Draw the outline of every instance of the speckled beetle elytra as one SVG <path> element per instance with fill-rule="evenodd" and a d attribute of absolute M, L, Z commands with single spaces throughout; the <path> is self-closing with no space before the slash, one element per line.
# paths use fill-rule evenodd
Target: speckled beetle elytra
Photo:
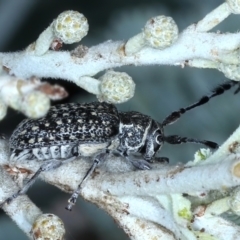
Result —
<path fill-rule="evenodd" d="M 118 152 L 133 164 L 137 169 L 151 169 L 150 164 L 154 159 L 156 154 L 165 142 L 172 144 L 178 144 L 190 142 L 203 144 L 214 149 L 218 147 L 216 143 L 209 141 L 177 136 L 178 135 L 164 136 L 164 127 L 178 120 L 182 114 L 209 101 L 213 97 L 221 94 L 236 84 L 234 81 L 228 81 L 214 89 L 210 95 L 202 97 L 199 101 L 187 107 L 171 113 L 162 123 L 159 123 L 148 116 L 135 111 L 127 112 L 119 112 L 115 106 L 111 104 L 96 102 L 84 104 L 76 103 L 64 104 L 53 106 L 45 117 L 36 120 L 28 119 L 22 121 L 13 133 L 10 139 L 11 161 L 21 161 L 35 159 L 43 162 L 42 166 L 26 184 L 23 188 L 3 202 L 0 207 L 6 202 L 8 203 L 19 195 L 25 193 L 41 172 L 57 168 L 64 163 L 74 160 L 79 156 L 88 157 L 93 157 L 93 164 L 81 181 L 78 187 L 71 196 L 67 209 L 71 210 L 76 201 L 80 191 L 81 185 L 94 170 L 99 163 L 104 160 L 109 153 Z M 135 157 L 133 153 L 141 153 L 142 159 Z"/>

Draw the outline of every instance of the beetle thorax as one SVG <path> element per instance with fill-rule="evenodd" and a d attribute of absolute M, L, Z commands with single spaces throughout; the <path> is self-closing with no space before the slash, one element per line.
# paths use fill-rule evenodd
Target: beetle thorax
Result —
<path fill-rule="evenodd" d="M 131 153 L 135 153 L 139 152 L 144 155 L 144 159 L 151 159 L 155 154 L 157 150 L 161 147 L 157 141 L 156 143 L 156 135 L 163 134 L 162 129 L 158 123 L 153 120 L 148 116 L 137 112 L 128 112 L 124 113 L 119 113 L 120 120 L 119 131 L 120 148 L 119 150 L 128 154 Z"/>
<path fill-rule="evenodd" d="M 163 128 L 160 124 L 153 120 L 152 119 L 151 126 L 148 131 L 147 137 L 144 145 L 140 151 L 142 153 L 145 160 L 150 161 L 153 159 L 156 154 L 161 148 L 164 142 L 164 135 Z"/>

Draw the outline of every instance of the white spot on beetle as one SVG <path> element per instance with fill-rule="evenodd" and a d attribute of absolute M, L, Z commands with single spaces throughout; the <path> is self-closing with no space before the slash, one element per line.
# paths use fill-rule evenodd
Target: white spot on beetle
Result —
<path fill-rule="evenodd" d="M 19 133 L 19 135 L 23 135 L 27 133 L 26 132 L 28 131 L 24 130 L 23 131 Z"/>
<path fill-rule="evenodd" d="M 55 122 L 58 124 L 59 125 L 63 124 L 62 120 L 59 120 Z"/>
<path fill-rule="evenodd" d="M 35 140 L 36 139 L 33 138 L 29 139 L 28 143 L 32 143 L 31 144 L 35 142 Z"/>
<path fill-rule="evenodd" d="M 32 127 L 33 132 L 34 131 L 40 128 L 39 127 L 39 126 L 36 125 Z"/>

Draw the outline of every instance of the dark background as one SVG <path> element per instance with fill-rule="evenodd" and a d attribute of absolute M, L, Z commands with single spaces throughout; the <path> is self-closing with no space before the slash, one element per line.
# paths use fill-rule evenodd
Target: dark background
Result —
<path fill-rule="evenodd" d="M 150 17 L 158 15 L 168 15 L 174 18 L 181 31 L 193 22 L 197 21 L 223 2 L 219 0 L 204 0 L 200 1 L 182 0 L 150 0 L 146 1 L 142 0 L 129 1 L 125 0 L 94 0 L 90 1 L 62 0 L 0 0 L 0 27 L 1 31 L 0 44 L 0 52 L 18 51 L 23 49 L 29 44 L 36 40 L 38 36 L 52 21 L 57 15 L 66 10 L 76 10 L 82 13 L 87 17 L 90 27 L 89 33 L 81 42 L 89 47 L 110 39 L 115 40 L 128 39 L 139 32 Z M 150 66 L 138 67 L 130 66 L 115 70 L 125 71 L 132 76 L 136 84 L 136 92 L 134 98 L 127 102 L 117 107 L 122 110 L 135 110 L 149 115 L 160 122 L 171 112 L 192 103 L 209 92 L 214 86 L 227 80 L 222 74 L 216 70 L 185 68 L 170 66 Z M 63 220 L 67 230 L 66 240 L 81 239 L 91 239 L 95 240 L 104 239 L 128 239 L 121 229 L 117 227 L 112 219 L 105 213 L 93 205 L 80 199 L 72 212 L 67 212 L 64 208 L 69 195 L 62 192 L 56 188 L 38 181 L 29 191 L 29 197 L 41 208 L 44 213 L 50 212 L 56 214 Z M 188 113 L 175 124 L 166 129 L 167 134 L 176 134 L 215 141 L 220 144 L 239 126 L 239 119 L 240 95 L 234 96 L 233 91 L 229 92 Z M 192 159 L 199 146 L 191 144 L 176 146 L 170 146 L 166 144 L 160 154 L 169 157 L 172 162 L 184 162 Z M 0 240 L 11 239 L 23 240 L 27 238 L 10 219 L 0 209 Z M 83 102 L 96 100 L 95 96 L 89 94 L 69 82 L 46 79 L 51 82 L 57 82 L 66 87 L 70 96 L 64 102 Z M 7 117 L 0 123 L 0 132 L 9 136 L 18 123 L 24 118 L 22 114 L 9 109 Z M 224 32 L 233 32 L 239 30 L 237 16 L 232 16 L 213 30 L 220 30 Z M 72 45 L 63 47 L 71 50 Z"/>

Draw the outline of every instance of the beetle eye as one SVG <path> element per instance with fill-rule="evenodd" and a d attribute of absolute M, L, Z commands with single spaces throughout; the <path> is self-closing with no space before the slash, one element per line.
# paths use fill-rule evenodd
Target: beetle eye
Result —
<path fill-rule="evenodd" d="M 163 141 L 163 137 L 162 134 L 160 134 L 156 136 L 156 143 L 159 143 L 157 144 L 162 145 Z"/>

